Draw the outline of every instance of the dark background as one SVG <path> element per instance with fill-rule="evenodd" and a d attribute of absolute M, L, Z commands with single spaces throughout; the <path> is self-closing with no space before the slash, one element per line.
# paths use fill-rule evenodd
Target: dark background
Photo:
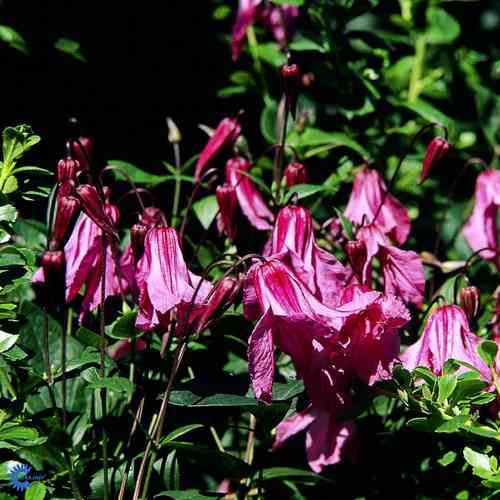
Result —
<path fill-rule="evenodd" d="M 187 159 L 201 150 L 207 137 L 197 126 L 198 122 L 213 126 L 226 114 L 236 112 L 226 102 L 215 98 L 217 89 L 227 82 L 228 66 L 231 62 L 229 47 L 220 34 L 223 30 L 220 22 L 218 31 L 211 17 L 214 6 L 210 1 L 169 0 L 160 2 L 85 2 L 74 0 L 35 1 L 31 0 L 4 0 L 0 5 L 1 24 L 13 27 L 24 37 L 30 50 L 30 55 L 24 55 L 4 44 L 0 43 L 0 58 L 2 62 L 0 127 L 27 122 L 43 139 L 32 155 L 39 165 L 53 170 L 62 154 L 68 118 L 74 116 L 79 119 L 83 134 L 93 138 L 97 163 L 103 164 L 107 159 L 123 159 L 151 171 L 160 170 L 160 159 L 171 159 L 171 150 L 166 140 L 165 116 L 172 116 L 184 133 L 183 158 Z M 53 48 L 60 36 L 78 41 L 87 64 Z M 225 30 L 229 33 L 231 17 Z"/>

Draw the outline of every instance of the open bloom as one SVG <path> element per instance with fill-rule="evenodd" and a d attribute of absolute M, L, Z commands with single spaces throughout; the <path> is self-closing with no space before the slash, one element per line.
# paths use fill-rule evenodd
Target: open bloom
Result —
<path fill-rule="evenodd" d="M 497 223 L 497 215 L 500 204 L 500 171 L 488 170 L 481 173 L 477 178 L 475 192 L 475 205 L 472 214 L 463 229 L 463 234 L 469 245 L 475 252 L 484 248 L 497 249 L 497 254 L 493 251 L 484 251 L 480 253 L 481 257 L 493 261 L 500 270 L 500 264 L 499 245 Z"/>
<path fill-rule="evenodd" d="M 248 175 L 248 173 L 251 168 L 251 163 L 243 157 L 237 157 L 227 161 L 225 173 L 226 182 L 236 190 L 236 196 L 241 210 L 250 223 L 256 228 L 260 230 L 266 230 L 271 229 L 274 216 L 268 207 L 254 183 Z"/>
<path fill-rule="evenodd" d="M 490 381 L 492 377 L 487 366 L 479 356 L 476 349 L 481 340 L 471 331 L 464 311 L 456 305 L 445 305 L 435 309 L 430 316 L 419 340 L 407 348 L 400 358 L 405 368 L 411 370 L 419 366 L 428 367 L 435 375 L 440 375 L 446 360 L 453 359 L 466 362 L 473 366 L 480 372 L 483 379 Z M 466 371 L 466 368 L 460 368 L 461 372 Z"/>
<path fill-rule="evenodd" d="M 379 258 L 384 279 L 384 291 L 386 295 L 394 295 L 400 297 L 407 302 L 412 302 L 418 305 L 422 302 L 425 289 L 425 279 L 423 265 L 419 256 L 415 252 L 400 249 L 392 245 L 377 224 L 370 224 L 360 228 L 357 234 L 358 239 L 365 242 L 367 253 L 367 257 L 363 274 L 363 282 L 370 286 L 371 282 L 371 264 L 374 257 Z"/>
<path fill-rule="evenodd" d="M 137 329 L 149 330 L 158 325 L 166 326 L 169 321 L 169 312 L 175 307 L 182 303 L 201 302 L 210 290 L 210 285 L 206 282 L 201 283 L 199 287 L 200 278 L 189 271 L 183 257 L 176 230 L 170 227 L 161 226 L 150 229 L 145 238 L 143 255 L 138 263 L 136 277 L 139 290 L 139 312 L 136 322 Z"/>
<path fill-rule="evenodd" d="M 241 126 L 237 118 L 224 118 L 218 125 L 199 156 L 195 169 L 195 180 L 200 180 L 204 172 L 209 165 L 221 152 L 231 147 L 238 137 L 241 131 Z"/>
<path fill-rule="evenodd" d="M 406 240 L 409 234 L 411 226 L 409 216 L 406 209 L 395 197 L 390 194 L 385 195 L 387 188 L 384 181 L 380 175 L 376 170 L 366 168 L 357 174 L 354 183 L 352 192 L 345 211 L 346 217 L 356 224 L 360 225 L 374 222 L 379 228 L 393 240 L 399 244 L 403 244 Z M 380 205 L 384 199 L 383 206 Z"/>
<path fill-rule="evenodd" d="M 313 224 L 310 212 L 305 208 L 297 206 L 286 206 L 280 210 L 270 239 L 264 251 L 264 256 L 276 259 L 286 264 L 298 279 L 305 285 L 316 298 L 326 305 L 333 306 L 337 305 L 339 291 L 346 283 L 350 275 L 349 271 L 332 255 L 318 247 L 314 239 Z"/>

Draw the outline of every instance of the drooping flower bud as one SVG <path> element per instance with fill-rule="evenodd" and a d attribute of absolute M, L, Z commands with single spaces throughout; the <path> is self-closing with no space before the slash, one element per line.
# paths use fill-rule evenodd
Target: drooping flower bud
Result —
<path fill-rule="evenodd" d="M 73 196 L 62 196 L 58 198 L 57 210 L 53 230 L 52 239 L 58 247 L 63 244 L 69 228 L 75 217 L 81 208 L 81 204 L 79 199 Z"/>
<path fill-rule="evenodd" d="M 60 250 L 50 251 L 50 250 L 43 253 L 41 262 L 43 271 L 46 294 L 46 299 L 49 305 L 55 305 L 64 302 L 65 274 L 65 256 L 64 251 Z"/>
<path fill-rule="evenodd" d="M 301 163 L 297 162 L 292 162 L 285 168 L 284 175 L 286 183 L 289 188 L 295 185 L 299 184 L 303 184 L 307 182 L 307 170 L 305 166 Z"/>
<path fill-rule="evenodd" d="M 180 143 L 182 139 L 182 135 L 180 131 L 174 121 L 169 117 L 167 117 L 168 137 L 168 141 L 172 144 L 176 144 Z"/>
<path fill-rule="evenodd" d="M 76 192 L 81 201 L 83 209 L 96 225 L 105 232 L 114 237 L 116 236 L 116 232 L 110 219 L 106 213 L 101 199 L 95 187 L 88 184 L 84 184 L 77 187 Z"/>
<path fill-rule="evenodd" d="M 81 169 L 80 162 L 77 160 L 70 158 L 66 158 L 60 160 L 57 167 L 57 183 L 63 184 L 69 181 L 75 181 L 78 173 Z"/>
<path fill-rule="evenodd" d="M 460 304 L 466 315 L 470 322 L 477 314 L 479 309 L 480 301 L 480 294 L 478 288 L 474 286 L 468 286 L 470 287 L 465 287 L 460 290 Z"/>
<path fill-rule="evenodd" d="M 301 77 L 299 66 L 296 64 L 287 64 L 281 67 L 281 73 L 283 84 L 283 89 L 286 99 L 289 111 L 290 111 L 293 118 L 295 120 L 296 107 L 300 85 Z"/>
<path fill-rule="evenodd" d="M 434 165 L 443 159 L 448 153 L 451 147 L 447 140 L 441 137 L 435 137 L 428 146 L 424 157 L 420 183 L 423 183 L 429 176 L 430 172 Z"/>
<path fill-rule="evenodd" d="M 366 245 L 364 241 L 357 240 L 355 241 L 349 241 L 346 243 L 345 250 L 351 266 L 354 272 L 362 282 L 363 271 L 367 260 L 367 250 Z"/>
<path fill-rule="evenodd" d="M 92 142 L 89 138 L 85 137 L 80 137 L 77 139 L 71 139 L 67 142 L 66 146 L 72 157 L 79 162 L 81 169 L 88 169 L 92 160 L 92 155 L 93 147 Z"/>
<path fill-rule="evenodd" d="M 235 239 L 237 227 L 236 220 L 237 206 L 238 202 L 237 198 L 236 189 L 232 186 L 228 184 L 225 184 L 216 188 L 216 197 L 219 209 L 219 215 L 218 213 L 217 223 L 219 231 L 225 233 L 231 241 Z"/>
<path fill-rule="evenodd" d="M 214 131 L 200 155 L 195 168 L 195 180 L 200 180 L 207 167 L 219 153 L 228 148 L 236 141 L 241 131 L 241 126 L 238 120 L 238 117 L 234 118 L 225 118 L 222 120 Z"/>
<path fill-rule="evenodd" d="M 144 243 L 147 232 L 150 228 L 148 226 L 140 222 L 133 225 L 130 231 L 131 245 L 136 264 L 141 257 L 144 251 Z"/>
<path fill-rule="evenodd" d="M 155 207 L 146 207 L 140 217 L 140 222 L 147 226 L 155 226 L 161 223 L 163 216 L 162 212 L 159 208 Z"/>

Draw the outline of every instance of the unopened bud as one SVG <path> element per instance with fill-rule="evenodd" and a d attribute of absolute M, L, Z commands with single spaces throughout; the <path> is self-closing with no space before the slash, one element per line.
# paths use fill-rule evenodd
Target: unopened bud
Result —
<path fill-rule="evenodd" d="M 182 135 L 174 121 L 169 117 L 167 117 L 168 137 L 168 141 L 172 144 L 176 144 L 180 143 L 182 139 Z"/>
<path fill-rule="evenodd" d="M 101 199 L 95 187 L 88 184 L 84 184 L 77 187 L 76 192 L 82 204 L 82 207 L 88 217 L 91 218 L 94 223 L 105 232 L 114 237 L 116 236 L 116 232 L 109 217 L 106 213 Z"/>
<path fill-rule="evenodd" d="M 451 147 L 447 140 L 441 137 L 435 137 L 428 146 L 424 157 L 420 183 L 423 183 L 429 176 L 430 172 L 434 165 L 443 159 L 448 153 Z"/>
<path fill-rule="evenodd" d="M 146 225 L 140 222 L 133 225 L 130 231 L 131 243 L 132 251 L 136 263 L 141 258 L 144 251 L 144 243 L 146 235 L 149 229 L 150 228 Z"/>
<path fill-rule="evenodd" d="M 52 238 L 61 245 L 63 244 L 69 228 L 75 217 L 81 208 L 81 204 L 79 199 L 73 196 L 62 196 L 58 198 L 57 210 L 53 229 Z"/>
<path fill-rule="evenodd" d="M 65 256 L 63 250 L 49 251 L 51 250 L 43 252 L 41 265 L 42 264 L 46 294 L 46 299 L 49 305 L 55 305 L 64 300 L 65 274 Z"/>
<path fill-rule="evenodd" d="M 225 184 L 216 188 L 216 197 L 219 209 L 219 213 L 217 221 L 219 231 L 225 233 L 231 241 L 235 239 L 237 227 L 236 217 L 238 201 L 237 200 L 236 189 L 232 186 L 228 184 Z"/>
<path fill-rule="evenodd" d="M 474 286 L 468 286 L 470 287 L 465 287 L 460 290 L 460 304 L 466 315 L 470 322 L 477 314 L 479 309 L 480 301 L 480 294 L 478 288 Z"/>
<path fill-rule="evenodd" d="M 89 169 L 92 159 L 92 155 L 93 147 L 92 142 L 89 138 L 85 137 L 80 137 L 77 139 L 71 139 L 67 142 L 66 146 L 72 158 L 79 161 L 81 169 Z"/>
<path fill-rule="evenodd" d="M 289 188 L 295 185 L 299 184 L 303 184 L 307 182 L 307 170 L 305 166 L 301 163 L 297 162 L 292 162 L 285 168 L 284 175 L 286 183 Z"/>
<path fill-rule="evenodd" d="M 80 163 L 78 160 L 71 158 L 66 158 L 60 160 L 57 167 L 57 182 L 62 184 L 68 181 L 76 181 L 77 175 L 81 168 Z"/>
<path fill-rule="evenodd" d="M 356 274 L 360 281 L 362 281 L 363 272 L 367 259 L 367 250 L 366 245 L 363 241 L 358 240 L 354 241 L 349 241 L 346 243 L 345 250 L 351 266 L 355 274 Z"/>
<path fill-rule="evenodd" d="M 296 107 L 298 96 L 301 80 L 301 76 L 299 66 L 296 64 L 287 64 L 281 67 L 281 73 L 283 84 L 283 89 L 286 99 L 288 107 L 292 115 L 293 119 L 295 119 Z"/>

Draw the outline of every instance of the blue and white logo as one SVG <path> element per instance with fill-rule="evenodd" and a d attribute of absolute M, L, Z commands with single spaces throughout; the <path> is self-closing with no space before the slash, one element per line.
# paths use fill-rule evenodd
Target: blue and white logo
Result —
<path fill-rule="evenodd" d="M 35 481 L 43 479 L 44 476 L 41 474 L 31 474 L 32 469 L 29 465 L 25 464 L 17 464 L 9 471 L 9 481 L 11 486 L 15 489 L 20 492 L 26 490 L 29 486 L 31 481 Z"/>

